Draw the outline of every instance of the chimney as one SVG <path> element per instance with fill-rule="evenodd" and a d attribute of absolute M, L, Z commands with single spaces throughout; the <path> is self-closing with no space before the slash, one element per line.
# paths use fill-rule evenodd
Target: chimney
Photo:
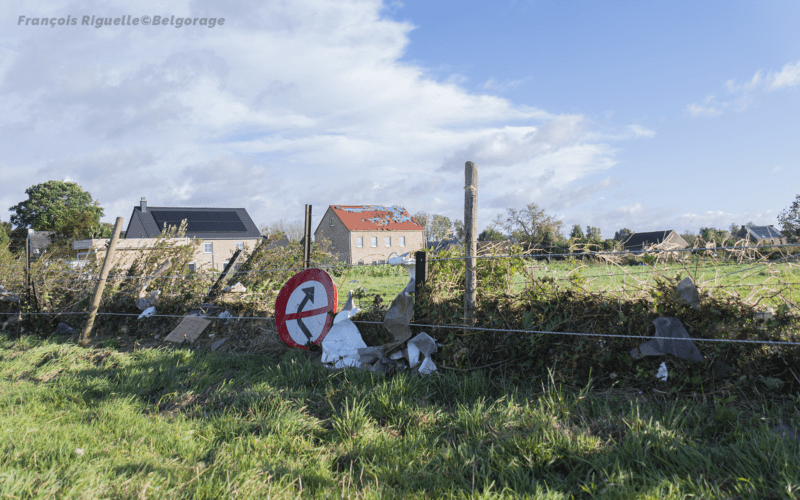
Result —
<path fill-rule="evenodd" d="M 140 204 L 140 209 L 142 213 L 145 213 L 147 210 L 147 203 L 145 197 L 141 197 Z"/>

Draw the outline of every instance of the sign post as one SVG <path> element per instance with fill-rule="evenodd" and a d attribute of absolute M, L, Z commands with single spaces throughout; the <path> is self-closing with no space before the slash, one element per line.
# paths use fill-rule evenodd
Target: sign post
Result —
<path fill-rule="evenodd" d="M 290 347 L 307 348 L 310 343 L 320 345 L 330 329 L 337 305 L 338 296 L 336 287 L 331 277 L 323 270 L 314 268 L 304 270 L 290 278 L 280 291 L 276 300 L 275 312 L 276 324 L 280 338 Z"/>

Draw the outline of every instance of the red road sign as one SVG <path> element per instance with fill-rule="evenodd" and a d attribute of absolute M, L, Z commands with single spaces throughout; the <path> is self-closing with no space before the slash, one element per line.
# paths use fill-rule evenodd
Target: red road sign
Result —
<path fill-rule="evenodd" d="M 276 301 L 275 312 L 276 324 L 280 338 L 288 345 L 292 347 L 306 348 L 308 341 L 319 345 L 328 333 L 333 319 L 337 305 L 337 290 L 330 275 L 321 269 L 307 269 L 291 277 L 280 291 Z"/>

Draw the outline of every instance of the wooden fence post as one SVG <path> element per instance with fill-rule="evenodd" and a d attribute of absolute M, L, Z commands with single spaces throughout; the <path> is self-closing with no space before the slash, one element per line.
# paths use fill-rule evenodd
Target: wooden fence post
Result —
<path fill-rule="evenodd" d="M 477 208 L 478 174 L 476 165 L 468 160 L 465 165 L 465 193 L 464 216 L 465 242 L 464 241 L 465 257 L 465 293 L 464 322 L 465 326 L 472 326 L 474 321 L 474 314 L 476 298 L 477 280 Z"/>
<path fill-rule="evenodd" d="M 420 292 L 427 279 L 427 252 L 423 251 L 417 251 L 415 254 L 416 265 L 415 263 L 415 302 L 417 302 Z"/>
<path fill-rule="evenodd" d="M 306 270 L 310 267 L 311 249 L 311 227 L 312 205 L 306 204 L 305 209 L 304 237 L 303 240 L 303 266 Z"/>
<path fill-rule="evenodd" d="M 88 320 L 85 326 L 80 339 L 81 345 L 85 346 L 88 344 L 88 340 L 101 300 L 106 280 L 113 262 L 113 258 L 121 230 L 123 218 L 117 216 L 112 237 L 108 247 L 98 282 L 94 291 L 92 304 Z"/>
<path fill-rule="evenodd" d="M 31 269 L 30 271 L 31 263 L 31 250 L 30 229 L 28 232 L 25 242 L 25 248 L 26 264 L 25 268 L 26 284 L 26 289 L 28 293 L 30 292 L 31 280 Z"/>

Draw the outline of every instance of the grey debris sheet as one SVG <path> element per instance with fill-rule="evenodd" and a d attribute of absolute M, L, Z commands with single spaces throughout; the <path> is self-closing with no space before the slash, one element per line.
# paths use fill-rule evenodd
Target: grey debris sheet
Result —
<path fill-rule="evenodd" d="M 677 284 L 677 291 L 680 297 L 694 309 L 699 309 L 700 299 L 698 291 L 691 279 L 692 278 L 686 277 Z"/>
<path fill-rule="evenodd" d="M 334 369 L 360 366 L 360 350 L 367 347 L 363 340 L 357 327 L 351 320 L 360 310 L 353 305 L 352 296 L 354 292 L 350 291 L 346 305 L 335 317 L 331 328 L 322 342 L 322 355 L 321 362 Z"/>
<path fill-rule="evenodd" d="M 703 357 L 692 340 L 680 340 L 691 338 L 678 318 L 660 317 L 653 320 L 656 330 L 653 340 L 646 341 L 630 352 L 631 356 L 635 359 L 639 359 L 644 356 L 655 356 L 667 354 L 671 354 L 677 357 L 697 362 L 703 361 Z"/>

